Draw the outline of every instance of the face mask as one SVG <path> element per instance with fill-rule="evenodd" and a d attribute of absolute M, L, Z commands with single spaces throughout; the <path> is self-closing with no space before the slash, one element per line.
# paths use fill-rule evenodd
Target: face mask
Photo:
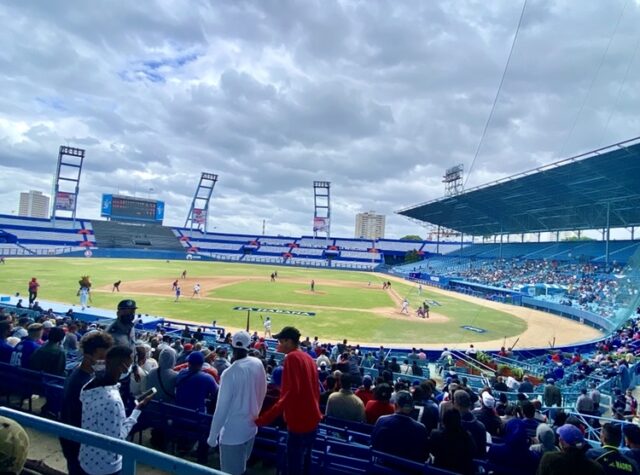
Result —
<path fill-rule="evenodd" d="M 126 371 L 122 372 L 120 377 L 119 380 L 121 381 L 127 379 L 131 374 L 133 366 L 133 365 L 134 364 L 130 365 Z"/>
<path fill-rule="evenodd" d="M 134 322 L 135 316 L 134 314 L 131 314 L 127 315 L 123 315 L 121 318 L 124 324 L 130 324 Z"/>
<path fill-rule="evenodd" d="M 97 360 L 92 364 L 92 368 L 95 374 L 96 373 L 103 373 L 106 369 L 106 365 L 105 360 Z"/>

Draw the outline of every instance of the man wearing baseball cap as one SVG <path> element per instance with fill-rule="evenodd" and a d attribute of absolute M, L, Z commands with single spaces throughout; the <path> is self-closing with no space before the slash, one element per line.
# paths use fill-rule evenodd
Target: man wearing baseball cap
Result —
<path fill-rule="evenodd" d="M 267 386 L 266 375 L 263 364 L 259 359 L 248 356 L 248 351 L 251 344 L 251 335 L 245 331 L 239 331 L 232 336 L 233 362 L 229 368 L 222 374 L 220 384 L 217 403 L 210 430 L 208 443 L 212 448 L 220 444 L 220 471 L 234 475 L 240 475 L 245 473 L 247 460 L 251 454 L 255 437 L 257 433 L 257 427 L 255 421 L 258 416 L 264 400 Z"/>
<path fill-rule="evenodd" d="M 18 474 L 23 473 L 23 468 L 26 462 L 30 445 L 30 441 L 27 433 L 18 423 L 11 419 L 0 416 L 0 473 L 5 474 Z"/>
<path fill-rule="evenodd" d="M 561 452 L 548 452 L 544 454 L 538 468 L 537 475 L 604 475 L 605 473 L 601 466 L 597 463 L 587 458 L 585 452 L 589 446 L 586 442 L 581 432 L 576 426 L 569 424 L 565 424 L 557 429 L 557 433 Z"/>
<path fill-rule="evenodd" d="M 114 345 L 118 346 L 119 345 L 129 346 L 135 352 L 135 340 L 134 321 L 137 308 L 136 302 L 130 299 L 126 299 L 119 302 L 116 315 L 117 316 L 116 320 L 109 325 L 106 331 L 114 338 Z"/>
<path fill-rule="evenodd" d="M 287 444 L 287 475 L 306 475 L 310 474 L 311 458 L 311 450 L 315 439 L 318 426 L 322 416 L 319 406 L 319 381 L 315 361 L 306 353 L 299 350 L 300 338 L 300 333 L 296 328 L 287 326 L 273 337 L 278 340 L 277 352 L 285 353 L 281 392 L 279 400 L 255 421 L 259 427 L 270 423 L 282 414 L 286 422 L 288 431 Z"/>

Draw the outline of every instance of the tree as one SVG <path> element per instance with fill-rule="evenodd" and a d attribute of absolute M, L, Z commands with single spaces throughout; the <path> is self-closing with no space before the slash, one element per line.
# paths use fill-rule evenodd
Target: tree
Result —
<path fill-rule="evenodd" d="M 414 249 L 414 250 L 409 251 L 405 254 L 404 263 L 406 264 L 420 261 L 422 258 L 418 253 L 418 251 Z"/>
<path fill-rule="evenodd" d="M 423 240 L 420 236 L 416 235 L 407 235 L 405 236 L 400 238 L 400 240 L 413 241 L 423 241 Z"/>

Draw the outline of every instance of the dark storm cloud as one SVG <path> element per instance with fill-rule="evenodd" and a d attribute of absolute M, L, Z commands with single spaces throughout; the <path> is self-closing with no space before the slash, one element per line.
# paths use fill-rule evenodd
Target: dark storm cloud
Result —
<path fill-rule="evenodd" d="M 88 150 L 79 203 L 85 216 L 98 216 L 101 193 L 120 192 L 166 200 L 168 223 L 182 224 L 201 170 L 220 174 L 211 207 L 213 227 L 228 232 L 260 232 L 263 218 L 270 234 L 310 234 L 313 200 L 312 181 L 332 181 L 333 233 L 350 236 L 356 211 L 373 210 L 387 214 L 388 233 L 396 236 L 416 231 L 415 226 L 390 213 L 401 207 L 442 196 L 441 176 L 446 168 L 461 162 L 469 169 L 500 80 L 522 5 L 514 2 L 376 2 L 301 0 L 195 2 L 86 2 L 72 0 L 62 8 L 50 1 L 16 2 L 0 6 L 4 27 L 0 34 L 0 165 L 4 174 L 0 213 L 15 210 L 19 192 L 31 188 L 49 191 L 59 144 L 78 146 Z M 467 184 L 476 185 L 636 135 L 640 127 L 640 56 L 634 53 L 639 40 L 640 8 L 637 2 L 586 2 L 529 0 L 514 52 L 494 114 Z"/>

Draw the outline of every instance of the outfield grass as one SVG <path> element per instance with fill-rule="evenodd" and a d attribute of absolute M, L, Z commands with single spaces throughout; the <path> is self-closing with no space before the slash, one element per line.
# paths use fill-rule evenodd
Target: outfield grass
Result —
<path fill-rule="evenodd" d="M 141 260 L 96 259 L 9 259 L 5 265 L 0 265 L 0 293 L 27 295 L 27 281 L 36 276 L 41 284 L 39 298 L 71 304 L 79 302 L 76 294 L 80 277 L 88 273 L 93 283 L 93 307 L 114 308 L 120 299 L 130 297 L 136 300 L 142 313 L 208 323 L 215 319 L 222 325 L 244 327 L 247 312 L 233 311 L 234 306 L 255 306 L 254 301 L 264 307 L 317 312 L 315 317 L 271 315 L 276 330 L 285 325 L 296 325 L 304 334 L 332 340 L 347 338 L 353 341 L 395 343 L 453 343 L 490 340 L 518 335 L 526 329 L 526 322 L 509 314 L 455 298 L 430 292 L 428 288 L 419 296 L 414 285 L 394 282 L 393 287 L 402 297 L 406 296 L 414 308 L 425 299 L 438 301 L 442 306 L 431 306 L 431 310 L 449 317 L 449 321 L 441 323 L 425 323 L 413 317 L 389 318 L 370 309 L 395 306 L 388 294 L 379 289 L 382 279 L 370 273 L 229 263 Z M 169 290 L 171 282 L 186 268 L 189 278 L 259 276 L 265 280 L 248 280 L 207 291 L 203 300 L 189 299 L 193 278 L 184 286 L 182 299 L 177 304 L 168 290 L 165 297 L 127 293 L 127 282 L 166 279 Z M 120 279 L 123 281 L 121 294 L 99 291 Z M 464 324 L 485 329 L 486 333 L 478 334 L 461 329 Z M 251 329 L 262 330 L 258 316 L 254 315 Z M 269 283 L 269 274 L 278 270 L 279 282 Z M 308 294 L 310 279 L 316 280 L 316 293 Z M 299 282 L 286 282 L 296 278 Z"/>
<path fill-rule="evenodd" d="M 315 292 L 311 293 L 309 284 L 260 281 L 235 283 L 212 291 L 207 294 L 213 297 L 241 300 L 256 300 L 266 302 L 271 301 L 299 305 L 317 305 L 337 307 L 367 309 L 381 307 L 390 307 L 394 305 L 391 298 L 377 286 L 373 288 L 362 287 L 364 288 L 345 287 L 334 285 L 324 285 L 320 282 L 316 283 Z M 278 296 L 282 296 L 282 300 L 277 300 Z"/>

